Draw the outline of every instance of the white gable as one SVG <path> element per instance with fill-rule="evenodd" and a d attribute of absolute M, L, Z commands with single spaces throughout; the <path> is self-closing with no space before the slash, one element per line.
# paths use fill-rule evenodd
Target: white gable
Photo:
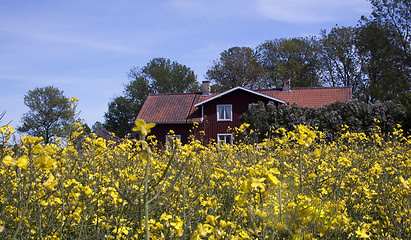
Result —
<path fill-rule="evenodd" d="M 213 100 L 223 96 L 227 94 L 236 90 L 241 90 L 257 95 L 268 99 L 274 101 L 284 104 L 287 104 L 284 101 L 273 97 L 268 96 L 264 94 L 260 93 L 250 90 L 246 89 L 242 87 L 236 87 L 229 90 L 215 96 L 203 101 L 196 104 L 195 103 L 195 107 L 201 106 L 202 105 Z"/>

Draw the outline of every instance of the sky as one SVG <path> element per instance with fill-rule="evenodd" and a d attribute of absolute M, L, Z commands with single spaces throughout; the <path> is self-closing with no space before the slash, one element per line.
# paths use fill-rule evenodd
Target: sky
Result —
<path fill-rule="evenodd" d="M 159 57 L 166 58 L 188 67 L 197 75 L 197 81 L 201 83 L 213 61 L 219 59 L 221 52 L 235 46 L 254 48 L 265 41 L 274 39 L 313 36 L 319 36 L 322 29 L 329 31 L 336 26 L 356 26 L 362 15 L 369 16 L 371 12 L 371 4 L 366 0 L 163 0 L 35 0 L 0 0 L 0 112 L 6 111 L 5 116 L 0 121 L 0 126 L 8 123 L 15 128 L 22 125 L 21 118 L 30 109 L 24 105 L 24 97 L 29 90 L 42 87 L 53 86 L 63 90 L 65 96 L 79 98 L 78 107 L 81 117 L 90 127 L 97 121 L 104 122 L 104 114 L 108 109 L 108 102 L 123 94 L 124 86 L 131 81 L 126 75 L 132 67 L 144 67 L 151 59 Z"/>

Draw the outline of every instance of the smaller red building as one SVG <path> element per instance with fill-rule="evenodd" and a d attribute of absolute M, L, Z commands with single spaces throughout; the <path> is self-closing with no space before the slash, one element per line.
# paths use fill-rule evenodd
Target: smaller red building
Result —
<path fill-rule="evenodd" d="M 146 122 L 152 122 L 156 123 L 156 127 L 152 129 L 152 134 L 154 134 L 160 142 L 166 142 L 170 140 L 169 131 L 173 130 L 176 137 L 184 143 L 188 142 L 188 138 L 192 133 L 195 123 L 199 124 L 197 131 L 204 131 L 204 140 L 214 139 L 218 141 L 223 141 L 229 143 L 233 143 L 233 136 L 230 130 L 241 125 L 240 116 L 249 109 L 250 106 L 259 102 L 267 103 L 272 102 L 277 105 L 282 104 L 291 104 L 295 103 L 300 106 L 317 107 L 337 101 L 347 101 L 351 99 L 351 87 L 317 88 L 302 88 L 290 89 L 289 81 L 284 83 L 284 87 L 279 89 L 259 90 L 249 90 L 241 87 L 237 87 L 224 92 L 210 92 L 210 81 L 204 81 L 202 88 L 202 92 L 196 93 L 170 94 L 157 94 L 149 95 L 140 112 L 136 118 L 142 119 Z"/>

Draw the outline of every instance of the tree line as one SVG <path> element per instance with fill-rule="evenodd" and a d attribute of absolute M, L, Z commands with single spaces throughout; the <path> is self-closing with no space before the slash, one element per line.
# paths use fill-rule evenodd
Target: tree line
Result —
<path fill-rule="evenodd" d="M 411 21 L 411 2 L 407 0 L 370 0 L 373 10 L 371 16 L 360 18 L 358 26 L 337 26 L 328 31 L 322 30 L 319 37 L 314 36 L 276 39 L 264 41 L 255 48 L 235 46 L 221 52 L 219 58 L 214 60 L 206 73 L 205 78 L 213 83 L 212 87 L 214 91 L 222 91 L 239 86 L 251 89 L 280 88 L 284 77 L 291 78 L 292 87 L 351 86 L 353 91 L 353 98 L 359 101 L 372 104 L 381 101 L 391 100 L 405 102 L 410 99 L 411 43 L 410 31 Z M 122 95 L 113 99 L 108 105 L 108 110 L 104 115 L 104 123 L 97 122 L 92 128 L 104 127 L 122 137 L 129 133 L 137 115 L 149 94 L 164 93 L 182 93 L 199 91 L 199 85 L 195 73 L 188 67 L 170 59 L 162 58 L 155 58 L 142 67 L 133 67 L 128 74 L 129 83 L 125 87 Z M 23 118 L 22 131 L 30 131 L 30 119 Z"/>

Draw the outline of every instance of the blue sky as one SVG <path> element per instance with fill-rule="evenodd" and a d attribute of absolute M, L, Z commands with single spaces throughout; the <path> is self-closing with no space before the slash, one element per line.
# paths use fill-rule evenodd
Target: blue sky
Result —
<path fill-rule="evenodd" d="M 368 16 L 371 12 L 371 4 L 366 0 L 176 0 L 63 0 L 59 1 L 49 0 L 0 0 L 0 111 L 5 110 L 6 114 L 0 124 L 7 124 L 10 120 L 13 127 L 19 126 L 22 115 L 29 110 L 24 104 L 24 94 L 37 87 L 54 86 L 64 91 L 65 96 L 79 98 L 80 115 L 90 127 L 97 121 L 103 122 L 108 103 L 115 97 L 122 95 L 124 85 L 128 83 L 127 73 L 133 66 L 142 67 L 155 57 L 163 57 L 190 67 L 195 73 L 199 82 L 205 79 L 204 76 L 212 61 L 218 59 L 221 52 L 235 46 L 254 48 L 264 41 L 279 38 L 304 37 L 310 35 L 319 35 L 321 29 L 329 30 L 335 26 L 355 26 L 362 15 Z"/>

